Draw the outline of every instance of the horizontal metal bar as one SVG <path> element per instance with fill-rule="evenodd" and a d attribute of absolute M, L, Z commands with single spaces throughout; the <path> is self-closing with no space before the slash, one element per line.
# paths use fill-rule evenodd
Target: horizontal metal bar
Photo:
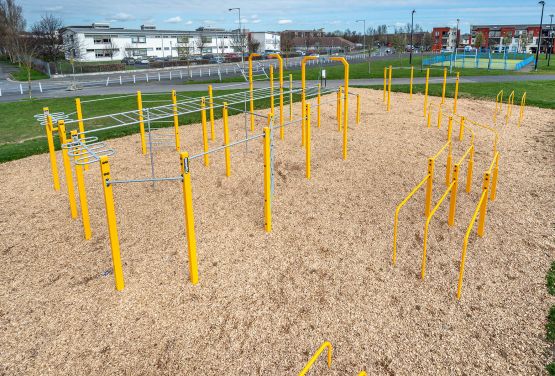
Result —
<path fill-rule="evenodd" d="M 256 135 L 237 141 L 231 143 L 227 145 L 223 145 L 207 151 L 197 154 L 193 155 L 189 157 L 189 161 L 203 156 L 209 154 L 225 149 L 226 147 L 230 147 L 262 137 L 264 137 L 264 133 L 263 133 Z"/>
<path fill-rule="evenodd" d="M 155 182 L 162 181 L 182 181 L 184 177 L 180 176 L 179 177 L 157 178 L 132 179 L 126 180 L 107 180 L 106 183 L 108 186 L 111 185 L 119 184 L 132 183 Z"/>

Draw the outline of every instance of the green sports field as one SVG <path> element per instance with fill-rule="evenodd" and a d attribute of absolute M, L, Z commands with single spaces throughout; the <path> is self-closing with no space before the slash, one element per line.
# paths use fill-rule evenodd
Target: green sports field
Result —
<path fill-rule="evenodd" d="M 522 61 L 518 59 L 495 59 L 481 58 L 476 59 L 474 58 L 466 58 L 464 59 L 457 59 L 454 63 L 454 68 L 470 68 L 497 69 L 501 69 L 514 70 L 516 65 Z M 448 61 L 431 64 L 434 66 L 449 66 L 450 62 Z"/>

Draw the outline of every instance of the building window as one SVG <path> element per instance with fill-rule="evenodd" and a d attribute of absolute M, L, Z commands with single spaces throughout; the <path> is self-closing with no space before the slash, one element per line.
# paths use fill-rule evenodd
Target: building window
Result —
<path fill-rule="evenodd" d="M 94 44 L 107 44 L 111 43 L 111 38 L 107 37 L 95 37 L 94 40 Z"/>
<path fill-rule="evenodd" d="M 146 36 L 134 36 L 131 38 L 132 42 L 133 43 L 146 43 Z"/>
<path fill-rule="evenodd" d="M 96 58 L 111 57 L 113 56 L 113 51 L 111 50 L 95 50 L 95 56 Z"/>
<path fill-rule="evenodd" d="M 168 47 L 164 47 L 165 52 L 166 51 L 169 51 L 171 49 Z"/>
<path fill-rule="evenodd" d="M 212 43 L 212 37 L 201 36 L 201 39 L 202 43 Z"/>
<path fill-rule="evenodd" d="M 160 47 L 156 47 L 157 52 L 158 51 L 161 51 L 163 49 Z"/>
<path fill-rule="evenodd" d="M 187 36 L 182 36 L 178 38 L 177 42 L 180 43 L 188 44 L 189 42 L 189 37 Z"/>

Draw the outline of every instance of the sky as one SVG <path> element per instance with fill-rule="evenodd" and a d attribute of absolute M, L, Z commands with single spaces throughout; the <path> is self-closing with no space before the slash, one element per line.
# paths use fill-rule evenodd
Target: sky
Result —
<path fill-rule="evenodd" d="M 355 20 L 366 20 L 366 28 L 386 24 L 392 32 L 395 27 L 406 25 L 411 19 L 411 10 L 416 10 L 414 22 L 429 31 L 435 26 L 455 26 L 459 18 L 461 32 L 468 32 L 471 24 L 540 24 L 541 6 L 537 1 L 515 0 L 493 0 L 489 1 L 469 0 L 464 1 L 436 0 L 374 0 L 370 1 L 336 0 L 277 0 L 273 1 L 241 0 L 187 0 L 183 1 L 167 0 L 99 0 L 91 1 L 57 0 L 53 2 L 34 0 L 16 0 L 22 7 L 29 26 L 46 13 L 51 13 L 63 19 L 65 26 L 74 25 L 89 25 L 94 22 L 109 22 L 113 27 L 138 28 L 143 24 L 154 24 L 159 29 L 192 30 L 202 26 L 230 29 L 237 28 L 239 20 L 237 11 L 229 11 L 229 7 L 240 7 L 243 26 L 252 31 L 279 31 L 287 29 L 306 29 L 323 28 L 327 31 L 351 29 L 363 33 L 363 23 Z M 555 13 L 555 0 L 546 0 L 543 22 L 549 24 L 549 15 Z"/>

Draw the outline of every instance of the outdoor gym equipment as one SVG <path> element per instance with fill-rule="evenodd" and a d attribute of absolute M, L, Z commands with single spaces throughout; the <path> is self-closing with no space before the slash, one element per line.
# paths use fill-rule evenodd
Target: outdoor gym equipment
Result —
<path fill-rule="evenodd" d="M 344 67 L 344 104 L 343 113 L 344 117 L 343 126 L 343 159 L 346 160 L 347 158 L 347 148 L 348 116 L 349 88 L 349 64 L 344 57 L 331 57 L 330 60 L 338 61 L 342 63 Z"/>
<path fill-rule="evenodd" d="M 331 368 L 332 360 L 332 356 L 333 348 L 330 342 L 326 341 L 318 348 L 318 349 L 310 359 L 303 369 L 301 371 L 298 376 L 305 376 L 321 354 L 323 352 L 327 349 L 327 364 L 328 368 Z"/>

